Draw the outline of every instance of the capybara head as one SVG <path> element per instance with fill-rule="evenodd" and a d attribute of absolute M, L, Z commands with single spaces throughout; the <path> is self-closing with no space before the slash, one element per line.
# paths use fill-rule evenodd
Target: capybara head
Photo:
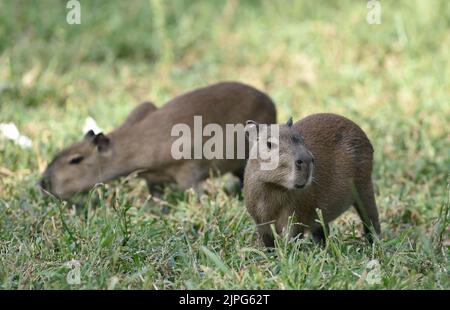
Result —
<path fill-rule="evenodd" d="M 312 154 L 305 143 L 304 138 L 298 129 L 293 124 L 291 117 L 285 125 L 271 125 L 277 126 L 277 130 L 261 129 L 257 130 L 257 144 L 260 152 L 272 155 L 263 157 L 257 156 L 254 163 L 260 164 L 255 166 L 256 171 L 252 171 L 253 177 L 260 181 L 290 190 L 295 190 L 302 189 L 310 185 L 313 179 L 314 167 L 314 158 Z M 270 157 L 275 157 L 278 156 L 278 164 L 274 165 L 272 169 L 261 169 L 261 161 Z M 247 126 L 261 127 L 253 121 L 248 121 Z"/>
<path fill-rule="evenodd" d="M 102 172 L 102 163 L 109 160 L 112 155 L 109 138 L 101 133 L 96 135 L 91 129 L 85 136 L 83 140 L 69 147 L 58 154 L 47 167 L 39 184 L 41 189 L 54 195 L 62 199 L 67 199 L 73 195 L 86 190 L 98 183 L 104 181 L 104 176 Z"/>

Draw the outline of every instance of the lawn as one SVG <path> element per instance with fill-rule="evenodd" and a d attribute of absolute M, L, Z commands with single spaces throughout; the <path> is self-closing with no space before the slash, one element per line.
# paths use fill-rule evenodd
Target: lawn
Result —
<path fill-rule="evenodd" d="M 366 1 L 189 1 L 185 0 L 81 1 L 81 25 L 69 25 L 66 21 L 66 0 L 27 1 L 0 0 L 0 123 L 15 123 L 20 131 L 32 140 L 33 146 L 25 149 L 0 135 L 0 288 L 7 289 L 108 289 L 144 288 L 149 289 L 219 288 L 232 289 L 450 289 L 449 264 L 450 134 L 450 6 L 446 0 L 382 1 L 381 24 L 368 24 Z M 374 179 L 383 237 L 371 246 L 361 236 L 362 225 L 353 210 L 333 222 L 329 240 L 325 246 L 315 245 L 309 237 L 294 243 L 280 237 L 276 251 L 267 252 L 259 242 L 252 219 L 246 212 L 242 197 L 227 195 L 223 189 L 224 179 L 210 180 L 211 195 L 198 197 L 192 191 L 182 192 L 167 188 L 162 199 L 149 197 L 143 181 L 131 178 L 99 186 L 81 198 L 82 208 L 41 195 L 35 185 L 42 171 L 58 150 L 81 138 L 84 120 L 91 115 L 107 132 L 119 124 L 140 101 L 153 100 L 160 107 L 169 99 L 186 91 L 222 80 L 238 80 L 255 86 L 268 93 L 276 103 L 280 123 L 292 115 L 295 120 L 316 112 L 333 112 L 351 118 L 365 130 L 375 149 Z M 68 284 L 69 261 L 79 262 L 80 284 Z"/>

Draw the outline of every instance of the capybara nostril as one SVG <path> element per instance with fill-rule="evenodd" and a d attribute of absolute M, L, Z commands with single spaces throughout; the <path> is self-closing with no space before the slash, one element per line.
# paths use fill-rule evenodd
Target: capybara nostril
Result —
<path fill-rule="evenodd" d="M 295 164 L 297 168 L 297 169 L 301 170 L 303 162 L 303 161 L 299 159 L 297 160 L 296 160 Z"/>
<path fill-rule="evenodd" d="M 41 189 L 46 189 L 46 183 L 44 179 L 42 179 L 38 182 L 37 186 Z"/>
<path fill-rule="evenodd" d="M 41 179 L 38 183 L 38 187 L 42 190 L 48 190 L 49 188 L 49 183 L 48 179 L 45 178 Z"/>

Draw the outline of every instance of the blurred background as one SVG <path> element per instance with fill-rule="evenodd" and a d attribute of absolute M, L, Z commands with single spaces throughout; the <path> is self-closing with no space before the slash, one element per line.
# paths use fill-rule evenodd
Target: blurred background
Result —
<path fill-rule="evenodd" d="M 186 1 L 139 0 L 133 1 L 81 1 L 81 24 L 69 25 L 66 20 L 68 0 L 46 0 L 37 2 L 0 0 L 0 122 L 13 122 L 35 142 L 35 152 L 7 157 L 4 142 L 0 143 L 3 164 L 13 171 L 19 168 L 43 169 L 41 161 L 49 160 L 49 155 L 69 142 L 79 139 L 82 125 L 87 116 L 92 116 L 102 128 L 111 129 L 122 121 L 130 110 L 143 100 L 152 100 L 159 106 L 174 96 L 195 88 L 223 80 L 239 80 L 268 92 L 277 104 L 280 122 L 292 115 L 296 119 L 312 113 L 328 111 L 342 114 L 354 119 L 368 132 L 376 147 L 377 160 L 390 174 L 401 159 L 401 175 L 410 174 L 414 179 L 423 175 L 433 175 L 443 181 L 447 172 L 450 110 L 449 98 L 450 88 L 450 7 L 446 0 L 381 2 L 380 24 L 368 24 L 367 17 L 371 10 L 365 1 L 329 1 L 320 4 L 309 1 Z"/>
<path fill-rule="evenodd" d="M 36 197 L 34 185 L 41 171 L 58 150 L 81 138 L 83 125 L 87 117 L 92 117 L 107 131 L 120 124 L 135 106 L 145 100 L 150 100 L 161 106 L 172 97 L 193 89 L 224 80 L 236 80 L 250 84 L 268 93 L 277 104 L 279 122 L 284 122 L 291 114 L 296 120 L 309 114 L 320 112 L 339 113 L 352 119 L 364 129 L 374 145 L 375 155 L 374 179 L 377 186 L 377 200 L 388 235 L 394 236 L 403 227 L 420 227 L 417 236 L 434 231 L 434 224 L 448 193 L 448 181 L 450 162 L 450 99 L 450 6 L 447 0 L 381 1 L 380 24 L 369 24 L 367 1 L 297 1 L 215 0 L 201 1 L 179 0 L 89 1 L 81 0 L 81 24 L 69 25 L 66 20 L 68 0 L 0 0 L 0 123 L 14 123 L 22 134 L 32 139 L 32 148 L 23 148 L 0 135 L 0 201 L 13 201 L 26 210 L 40 210 L 40 199 L 28 201 L 26 197 Z M 16 215 L 17 224 L 33 220 Z M 15 226 L 8 233 L 6 229 L 1 233 L 11 234 Z"/>

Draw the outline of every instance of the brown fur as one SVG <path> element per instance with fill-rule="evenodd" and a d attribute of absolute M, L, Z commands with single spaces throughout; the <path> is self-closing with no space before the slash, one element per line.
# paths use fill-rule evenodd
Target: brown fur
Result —
<path fill-rule="evenodd" d="M 129 116 L 123 125 L 105 136 L 88 134 L 83 141 L 76 143 L 57 155 L 45 171 L 42 186 L 50 192 L 62 198 L 68 198 L 77 193 L 87 190 L 97 183 L 104 182 L 129 174 L 135 171 L 141 171 L 140 176 L 146 179 L 150 189 L 156 184 L 175 182 L 183 189 L 195 187 L 203 180 L 209 176 L 211 170 L 223 173 L 230 172 L 242 178 L 245 165 L 245 159 L 227 160 L 208 160 L 204 159 L 192 160 L 174 160 L 171 155 L 171 144 L 178 137 L 171 137 L 172 125 L 180 123 L 187 124 L 193 133 L 194 116 L 198 115 L 203 117 L 203 126 L 209 123 L 219 124 L 224 128 L 226 124 L 244 124 L 248 118 L 257 117 L 261 123 L 276 123 L 276 113 L 274 104 L 268 96 L 252 87 L 236 82 L 223 82 L 195 90 L 175 98 L 158 110 L 152 103 L 145 103 L 136 108 Z M 79 164 L 70 164 L 71 159 L 77 161 L 77 156 L 83 158 Z"/>
<path fill-rule="evenodd" d="M 323 240 L 325 236 L 322 225 L 317 222 L 318 217 L 316 209 L 320 209 L 323 216 L 325 227 L 354 204 L 364 224 L 365 230 L 369 238 L 372 228 L 378 235 L 380 231 L 377 207 L 375 201 L 371 176 L 372 171 L 373 149 L 367 137 L 358 125 L 341 116 L 323 113 L 309 116 L 291 126 L 280 125 L 280 137 L 279 141 L 280 161 L 278 167 L 271 171 L 260 171 L 258 158 L 249 160 L 245 171 L 244 194 L 246 206 L 255 221 L 264 244 L 269 247 L 274 246 L 274 238 L 270 228 L 272 222 L 278 234 L 286 228 L 290 215 L 295 219 L 289 233 L 291 237 L 301 235 L 308 229 L 316 240 Z M 292 136 L 300 133 L 303 137 L 299 143 L 292 143 Z M 296 169 L 294 163 L 300 157 L 303 161 L 303 169 Z M 308 173 L 312 173 L 312 182 L 308 184 Z M 304 188 L 295 188 L 294 184 L 301 184 Z"/>

